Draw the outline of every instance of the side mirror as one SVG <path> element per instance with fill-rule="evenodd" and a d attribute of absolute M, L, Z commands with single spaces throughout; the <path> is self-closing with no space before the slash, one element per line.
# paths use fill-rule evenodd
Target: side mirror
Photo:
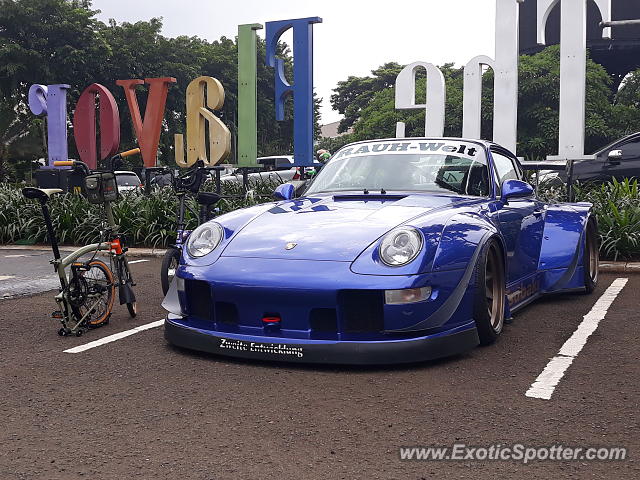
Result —
<path fill-rule="evenodd" d="M 278 186 L 274 191 L 273 195 L 274 199 L 279 200 L 291 200 L 294 196 L 295 191 L 294 185 L 289 183 L 285 183 Z"/>
<path fill-rule="evenodd" d="M 619 164 L 623 157 L 623 153 L 622 150 L 619 149 L 615 150 L 609 151 L 608 158 L 609 163 L 616 165 Z"/>
<path fill-rule="evenodd" d="M 503 203 L 507 203 L 509 199 L 513 198 L 528 197 L 534 194 L 534 188 L 529 184 L 523 181 L 512 179 L 503 182 L 502 187 L 502 191 L 501 200 Z"/>

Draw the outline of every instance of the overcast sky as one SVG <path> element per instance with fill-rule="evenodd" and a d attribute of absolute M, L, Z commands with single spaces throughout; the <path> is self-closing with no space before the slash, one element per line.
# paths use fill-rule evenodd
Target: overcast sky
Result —
<path fill-rule="evenodd" d="M 339 119 L 341 115 L 330 109 L 329 98 L 338 81 L 344 80 L 350 75 L 362 76 L 388 61 L 406 64 L 415 61 L 426 61 L 439 65 L 449 61 L 461 66 L 478 54 L 494 56 L 495 0 L 406 0 L 402 1 L 306 0 L 240 0 L 226 1 L 202 0 L 93 0 L 93 7 L 102 11 L 98 18 L 106 22 L 110 17 L 119 22 L 133 22 L 158 17 L 163 18 L 165 36 L 174 37 L 181 35 L 196 36 L 212 41 L 224 36 L 232 38 L 237 36 L 237 25 L 316 16 L 323 18 L 323 23 L 314 25 L 314 85 L 319 96 L 323 98 L 322 123 L 328 123 Z M 264 29 L 258 33 L 264 39 Z M 290 36 L 283 39 L 290 44 Z"/>

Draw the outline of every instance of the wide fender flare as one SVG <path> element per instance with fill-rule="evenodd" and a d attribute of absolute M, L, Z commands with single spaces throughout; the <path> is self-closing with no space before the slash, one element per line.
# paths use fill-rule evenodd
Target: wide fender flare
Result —
<path fill-rule="evenodd" d="M 460 279 L 445 301 L 441 304 L 437 310 L 426 319 L 409 327 L 393 331 L 400 332 L 420 331 L 436 325 L 442 325 L 450 319 L 459 308 L 472 280 L 474 271 L 484 245 L 492 238 L 496 238 L 502 244 L 497 228 L 485 219 L 479 216 L 471 214 L 457 214 L 450 218 L 442 232 L 433 266 L 433 273 L 448 270 L 461 270 Z"/>
<path fill-rule="evenodd" d="M 473 258 L 476 251 L 479 251 L 489 238 L 495 237 L 499 242 L 504 253 L 504 242 L 497 227 L 485 218 L 479 215 L 467 213 L 453 215 L 446 224 L 441 234 L 439 243 L 434 257 L 433 272 L 452 270 L 466 269 Z"/>
<path fill-rule="evenodd" d="M 538 267 L 539 271 L 554 272 L 548 275 L 543 290 L 547 292 L 560 290 L 568 284 L 575 274 L 577 269 L 582 263 L 586 238 L 586 229 L 591 218 L 595 219 L 591 203 L 578 203 L 576 204 L 562 204 L 552 205 L 547 208 L 545 219 L 545 224 L 541 247 Z"/>

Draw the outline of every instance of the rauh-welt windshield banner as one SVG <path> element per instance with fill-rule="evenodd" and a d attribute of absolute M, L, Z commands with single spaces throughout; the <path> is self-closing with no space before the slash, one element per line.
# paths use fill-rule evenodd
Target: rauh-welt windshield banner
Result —
<path fill-rule="evenodd" d="M 450 140 L 417 140 L 415 141 L 386 141 L 366 143 L 360 144 L 345 148 L 336 153 L 333 159 L 351 156 L 370 155 L 396 153 L 431 154 L 453 154 L 464 157 L 475 158 L 482 149 L 479 145 L 472 143 L 462 141 Z"/>

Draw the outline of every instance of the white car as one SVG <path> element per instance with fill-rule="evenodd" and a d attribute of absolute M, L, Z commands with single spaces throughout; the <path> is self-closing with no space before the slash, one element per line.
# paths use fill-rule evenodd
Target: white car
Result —
<path fill-rule="evenodd" d="M 115 174 L 119 192 L 141 191 L 143 188 L 142 182 L 135 172 L 131 171 L 115 171 L 114 174 Z"/>
<path fill-rule="evenodd" d="M 257 162 L 264 168 L 256 169 L 249 169 L 248 179 L 250 183 L 264 182 L 281 183 L 289 182 L 300 178 L 300 172 L 298 167 L 293 167 L 294 157 L 290 155 L 280 155 L 281 156 L 258 157 Z M 221 181 L 242 182 L 242 170 L 237 168 L 230 174 L 221 176 Z M 313 173 L 314 167 L 305 167 L 305 173 L 309 174 Z M 314 164 L 320 165 L 318 162 L 314 161 Z"/>

